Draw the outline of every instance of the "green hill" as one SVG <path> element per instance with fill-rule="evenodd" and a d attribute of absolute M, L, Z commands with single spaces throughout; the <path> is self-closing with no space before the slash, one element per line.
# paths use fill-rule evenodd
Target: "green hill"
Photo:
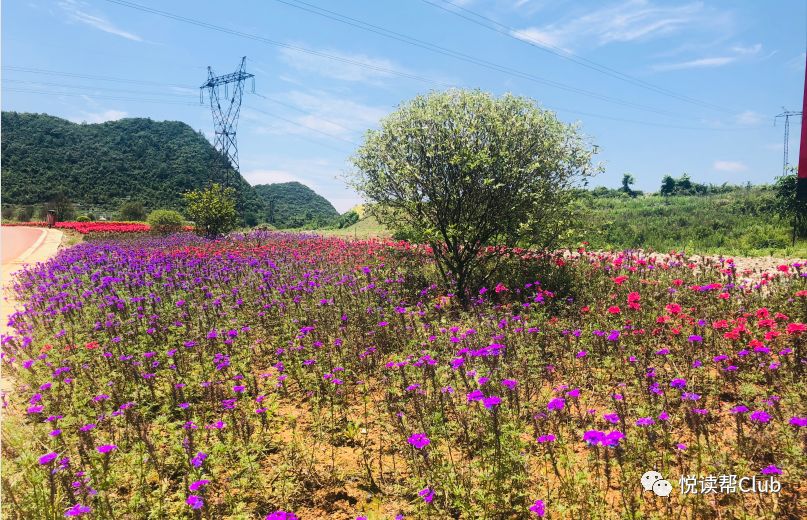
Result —
<path fill-rule="evenodd" d="M 230 183 L 238 192 L 239 209 L 247 224 L 252 224 L 263 219 L 266 209 L 254 190 L 215 150 L 203 135 L 182 122 L 132 118 L 98 124 L 78 124 L 46 114 L 2 112 L 2 185 L 3 205 L 39 205 L 60 192 L 80 206 L 115 211 L 127 200 L 142 202 L 147 209 L 165 208 L 181 210 L 185 207 L 181 194 L 203 186 L 210 180 L 221 183 L 229 175 Z"/>
<path fill-rule="evenodd" d="M 339 215 L 338 211 L 333 207 L 329 201 L 306 186 L 298 182 L 285 182 L 287 183 L 267 184 L 254 186 L 256 193 L 260 196 L 266 207 L 265 220 L 280 228 L 293 228 L 306 226 L 321 227 L 332 223 Z"/>

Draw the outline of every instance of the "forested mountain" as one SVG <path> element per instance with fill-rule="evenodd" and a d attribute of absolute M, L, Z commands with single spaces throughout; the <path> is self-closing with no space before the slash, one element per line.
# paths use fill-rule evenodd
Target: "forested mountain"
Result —
<path fill-rule="evenodd" d="M 253 187 L 261 198 L 267 208 L 265 220 L 280 228 L 301 227 L 306 226 L 319 227 L 333 223 L 339 216 L 338 212 L 329 201 L 299 182 L 289 182 L 284 183 L 257 185 Z"/>
<path fill-rule="evenodd" d="M 148 209 L 164 208 L 182 210 L 184 206 L 182 193 L 204 186 L 210 180 L 221 183 L 229 175 L 229 182 L 238 192 L 240 212 L 248 225 L 264 220 L 267 210 L 255 191 L 215 150 L 205 137 L 184 123 L 175 121 L 159 122 L 142 118 L 132 118 L 98 124 L 78 124 L 46 114 L 2 112 L 2 189 L 3 205 L 37 205 L 49 200 L 60 191 L 73 202 L 84 206 L 103 208 L 114 211 L 125 201 L 139 201 Z"/>

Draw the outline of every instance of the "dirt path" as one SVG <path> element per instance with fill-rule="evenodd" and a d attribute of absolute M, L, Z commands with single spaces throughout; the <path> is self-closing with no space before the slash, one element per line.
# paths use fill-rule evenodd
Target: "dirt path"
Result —
<path fill-rule="evenodd" d="M 2 264 L 0 268 L 0 283 L 2 287 L 2 300 L 0 300 L 0 330 L 5 335 L 8 331 L 8 318 L 14 312 L 15 306 L 14 301 L 9 298 L 10 294 L 6 289 L 12 274 L 26 265 L 45 261 L 56 254 L 64 236 L 63 232 L 53 229 L 14 227 L 0 227 L 0 248 L 2 252 Z M 2 367 L 0 363 L 0 390 L 7 392 L 11 390 L 10 382 L 2 377 Z"/>

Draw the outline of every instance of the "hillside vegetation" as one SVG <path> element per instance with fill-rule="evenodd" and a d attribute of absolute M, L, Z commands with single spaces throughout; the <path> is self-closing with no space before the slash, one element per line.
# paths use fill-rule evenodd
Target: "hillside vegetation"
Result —
<path fill-rule="evenodd" d="M 627 196 L 614 196 L 614 191 L 581 191 L 579 200 L 581 219 L 579 231 L 569 238 L 566 245 L 574 246 L 584 241 L 589 242 L 589 248 L 615 250 L 640 248 L 660 251 L 683 250 L 690 253 L 705 253 L 747 255 L 807 256 L 807 240 L 800 239 L 794 248 L 791 244 L 792 227 L 772 212 L 774 193 L 767 185 L 705 195 L 676 195 L 664 197 L 656 194 L 642 195 L 634 198 Z M 358 223 L 344 229 L 323 231 L 323 233 L 344 236 L 388 236 L 392 234 L 370 216 L 365 216 Z"/>
<path fill-rule="evenodd" d="M 139 201 L 148 209 L 183 209 L 182 193 L 202 187 L 210 180 L 223 184 L 226 176 L 238 194 L 239 210 L 247 224 L 255 224 L 265 213 L 264 205 L 250 185 L 221 158 L 204 136 L 183 122 L 134 118 L 95 124 L 78 124 L 46 114 L 2 112 L 2 188 L 4 205 L 38 205 L 61 193 L 80 206 L 116 211 L 124 201 Z"/>
<path fill-rule="evenodd" d="M 279 228 L 296 228 L 308 225 L 315 227 L 321 227 L 332 223 L 339 217 L 339 213 L 328 200 L 316 193 L 308 187 L 298 182 L 288 182 L 284 183 L 257 185 L 253 187 L 267 209 L 262 219 Z"/>

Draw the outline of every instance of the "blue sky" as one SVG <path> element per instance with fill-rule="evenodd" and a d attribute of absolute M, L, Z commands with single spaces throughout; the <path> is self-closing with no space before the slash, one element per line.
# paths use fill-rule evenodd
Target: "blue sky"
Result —
<path fill-rule="evenodd" d="M 346 0 L 256 0 L 220 2 L 136 0 L 135 8 L 106 0 L 9 0 L 2 4 L 2 109 L 48 113 L 76 121 L 97 122 L 127 117 L 149 117 L 156 120 L 180 120 L 212 137 L 213 124 L 209 108 L 199 104 L 199 87 L 205 80 L 209 64 L 218 75 L 234 71 L 241 57 L 247 55 L 247 70 L 255 74 L 256 95 L 245 93 L 238 133 L 241 172 L 251 184 L 297 180 L 311 186 L 344 212 L 360 200 L 342 181 L 350 157 L 366 129 L 375 127 L 379 119 L 416 94 L 452 86 L 480 88 L 498 94 L 507 92 L 530 97 L 568 122 L 580 121 L 582 131 L 597 145 L 606 170 L 592 184 L 617 186 L 625 171 L 634 174 L 639 189 L 657 191 L 662 175 L 687 173 L 700 182 L 770 182 L 782 171 L 783 125 L 772 120 L 784 107 L 800 111 L 804 74 L 807 7 L 802 0 L 755 1 L 565 0 L 449 0 Z M 791 128 L 790 163 L 797 163 L 799 118 Z M 164 11 L 184 20 L 144 11 L 137 6 Z M 188 22 L 213 24 L 226 32 Z M 331 19 L 350 16 L 350 25 Z"/>

